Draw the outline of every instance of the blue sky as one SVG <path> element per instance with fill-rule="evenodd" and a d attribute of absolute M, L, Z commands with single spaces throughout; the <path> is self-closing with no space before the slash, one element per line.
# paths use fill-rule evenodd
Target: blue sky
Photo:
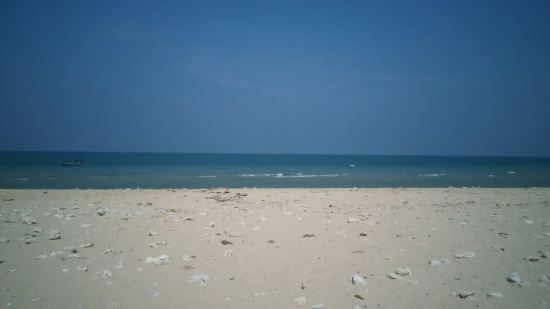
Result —
<path fill-rule="evenodd" d="M 0 7 L 0 150 L 216 152 L 477 155 L 550 156 L 550 1 L 214 1 L 9 1 Z"/>

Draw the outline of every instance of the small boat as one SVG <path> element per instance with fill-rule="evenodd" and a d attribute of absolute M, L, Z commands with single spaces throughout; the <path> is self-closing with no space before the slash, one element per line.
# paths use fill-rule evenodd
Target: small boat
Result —
<path fill-rule="evenodd" d="M 80 165 L 84 162 L 81 160 L 72 160 L 74 161 L 67 162 L 60 164 L 63 166 L 82 166 Z"/>

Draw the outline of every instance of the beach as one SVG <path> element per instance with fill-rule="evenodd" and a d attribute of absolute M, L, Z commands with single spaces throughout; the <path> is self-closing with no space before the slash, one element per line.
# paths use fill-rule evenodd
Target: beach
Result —
<path fill-rule="evenodd" d="M 328 189 L 278 188 L 269 189 L 237 188 L 208 189 L 46 190 L 0 189 L 0 307 L 5 308 L 549 308 L 550 302 L 550 188 L 366 188 Z"/>

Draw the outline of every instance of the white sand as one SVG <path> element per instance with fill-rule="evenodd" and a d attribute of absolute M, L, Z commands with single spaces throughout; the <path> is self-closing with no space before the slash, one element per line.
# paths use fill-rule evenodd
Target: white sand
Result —
<path fill-rule="evenodd" d="M 233 189 L 228 193 L 215 190 L 0 190 L 0 307 L 23 308 L 311 308 L 321 304 L 326 308 L 504 308 L 550 308 L 550 258 L 541 257 L 541 252 L 550 252 L 550 189 Z M 521 280 L 518 284 L 507 282 L 507 275 L 515 271 Z M 233 244 L 222 245 L 223 239 Z"/>

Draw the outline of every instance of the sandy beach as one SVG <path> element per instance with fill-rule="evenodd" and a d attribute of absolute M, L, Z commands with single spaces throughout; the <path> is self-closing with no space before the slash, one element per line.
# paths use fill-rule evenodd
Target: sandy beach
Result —
<path fill-rule="evenodd" d="M 195 190 L 0 190 L 0 307 L 5 308 L 549 308 L 550 300 L 550 189 L 489 189 L 467 188 L 432 189 L 221 189 Z"/>

